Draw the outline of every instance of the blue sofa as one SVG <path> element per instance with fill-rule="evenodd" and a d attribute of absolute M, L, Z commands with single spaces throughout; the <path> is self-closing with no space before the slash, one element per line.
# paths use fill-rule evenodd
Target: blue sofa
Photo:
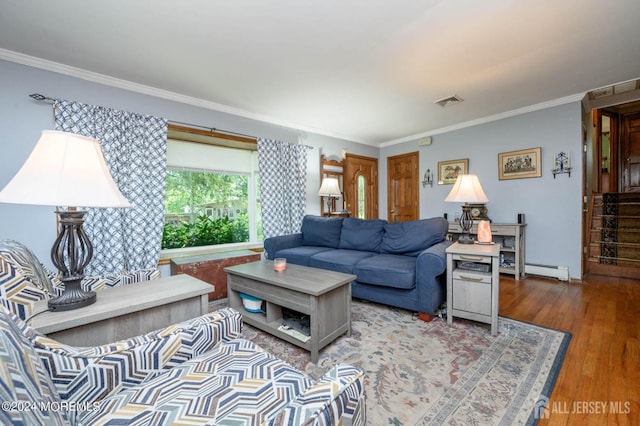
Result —
<path fill-rule="evenodd" d="M 407 222 L 389 222 L 378 219 L 367 220 L 352 218 L 330 218 L 308 215 L 303 220 L 300 233 L 268 238 L 264 242 L 266 257 L 270 259 L 281 257 L 292 263 L 356 275 L 357 279 L 352 284 L 352 296 L 358 298 L 427 314 L 435 314 L 446 298 L 446 248 L 452 243 L 446 240 L 448 221 L 439 217 Z"/>

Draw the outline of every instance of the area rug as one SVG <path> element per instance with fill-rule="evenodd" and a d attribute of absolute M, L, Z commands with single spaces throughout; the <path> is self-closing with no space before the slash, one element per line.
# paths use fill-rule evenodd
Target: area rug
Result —
<path fill-rule="evenodd" d="M 370 425 L 451 425 L 535 424 L 540 405 L 547 401 L 560 368 L 570 338 L 570 334 L 500 317 L 498 336 L 490 336 L 489 325 L 458 319 L 450 327 L 442 317 L 428 323 L 419 320 L 410 312 L 381 305 L 353 300 L 352 309 L 352 333 L 350 337 L 343 336 L 322 350 L 317 364 L 311 363 L 308 352 L 245 324 L 243 336 L 315 378 L 319 378 L 336 363 L 346 363 L 357 366 L 366 373 L 365 385 L 367 420 Z"/>

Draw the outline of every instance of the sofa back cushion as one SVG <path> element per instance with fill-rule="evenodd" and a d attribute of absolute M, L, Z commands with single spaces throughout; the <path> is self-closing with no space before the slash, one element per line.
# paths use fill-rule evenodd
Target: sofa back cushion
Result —
<path fill-rule="evenodd" d="M 49 297 L 47 293 L 33 284 L 26 275 L 25 275 L 15 267 L 15 263 L 0 254 L 0 304 L 13 313 L 17 315 L 24 320 L 33 315 L 35 303 L 40 300 L 46 299 Z"/>
<path fill-rule="evenodd" d="M 312 246 L 318 246 L 334 248 L 339 248 L 341 231 L 343 220 L 342 218 L 325 218 L 320 216 L 306 215 L 303 219 L 301 230 L 303 241 L 303 245 Z"/>
<path fill-rule="evenodd" d="M 380 253 L 402 254 L 416 256 L 422 251 L 444 240 L 448 229 L 448 223 L 444 218 L 438 217 L 406 222 L 397 222 L 389 223 L 384 226 L 384 233 L 380 249 Z"/>
<path fill-rule="evenodd" d="M 345 249 L 375 252 L 379 252 L 384 232 L 384 227 L 387 223 L 387 220 L 373 219 L 369 220 L 353 218 L 347 218 L 343 220 L 340 238 L 339 249 Z"/>
<path fill-rule="evenodd" d="M 25 404 L 15 409 L 0 410 L 0 424 L 26 424 L 59 425 L 68 424 L 65 411 L 59 409 L 61 401 L 49 376 L 32 343 L 33 330 L 16 316 L 0 306 L 0 399 L 4 402 L 21 402 Z M 37 408 L 26 403 L 40 403 Z"/>
<path fill-rule="evenodd" d="M 43 266 L 33 252 L 23 244 L 13 240 L 6 239 L 0 241 L 0 256 L 4 257 L 7 261 L 12 263 L 12 266 L 32 284 L 48 294 L 55 296 L 56 294 L 50 279 Z"/>

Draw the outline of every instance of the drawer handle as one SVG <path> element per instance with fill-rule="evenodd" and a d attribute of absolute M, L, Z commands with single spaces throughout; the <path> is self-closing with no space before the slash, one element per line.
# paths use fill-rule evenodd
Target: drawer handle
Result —
<path fill-rule="evenodd" d="M 474 281 L 478 281 L 479 282 L 483 280 L 483 277 L 473 276 L 461 274 L 460 277 L 462 279 Z"/>
<path fill-rule="evenodd" d="M 473 256 L 464 255 L 460 255 L 460 259 L 464 260 L 481 261 L 485 259 L 483 257 Z"/>

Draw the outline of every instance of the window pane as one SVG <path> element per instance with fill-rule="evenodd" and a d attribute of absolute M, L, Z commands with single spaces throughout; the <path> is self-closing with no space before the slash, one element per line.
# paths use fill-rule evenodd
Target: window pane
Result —
<path fill-rule="evenodd" d="M 201 246 L 245 242 L 249 241 L 248 198 L 249 175 L 237 174 L 167 168 L 165 210 L 165 224 L 162 245 L 163 249 Z"/>
<path fill-rule="evenodd" d="M 365 219 L 366 213 L 366 190 L 365 192 L 366 185 L 365 178 L 362 174 L 357 177 L 357 218 Z"/>

